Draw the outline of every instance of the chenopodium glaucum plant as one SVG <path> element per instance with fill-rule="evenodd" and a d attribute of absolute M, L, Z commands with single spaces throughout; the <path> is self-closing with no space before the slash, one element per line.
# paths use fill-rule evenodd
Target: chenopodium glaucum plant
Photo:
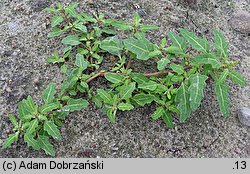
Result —
<path fill-rule="evenodd" d="M 246 83 L 245 79 L 237 72 L 233 68 L 239 61 L 229 61 L 228 44 L 225 38 L 221 32 L 215 29 L 213 33 L 214 37 L 212 45 L 207 39 L 185 29 L 179 29 L 180 33 L 168 32 L 166 37 L 162 39 L 159 45 L 151 42 L 146 36 L 147 31 L 159 29 L 156 25 L 144 25 L 139 15 L 135 14 L 131 23 L 109 19 L 102 14 L 91 16 L 84 13 L 77 13 L 75 3 L 65 7 L 58 3 L 56 8 L 48 8 L 49 12 L 56 13 L 51 22 L 53 30 L 49 33 L 48 37 L 62 37 L 61 43 L 65 46 L 62 52 L 54 52 L 53 56 L 48 58 L 49 62 L 59 65 L 61 70 L 66 76 L 56 97 L 55 84 L 51 83 L 45 90 L 43 94 L 44 105 L 40 107 L 34 103 L 30 96 L 18 104 L 18 122 L 13 115 L 8 116 L 14 127 L 14 134 L 9 135 L 2 147 L 8 148 L 21 135 L 26 143 L 35 150 L 42 149 L 48 154 L 54 156 L 55 151 L 49 141 L 50 137 L 57 140 L 61 139 L 59 128 L 70 112 L 78 111 L 87 107 L 89 102 L 79 96 L 87 97 L 102 109 L 112 123 L 116 123 L 116 112 L 133 110 L 136 106 L 155 105 L 155 110 L 152 114 L 152 120 L 162 119 L 169 128 L 174 127 L 173 116 L 178 115 L 180 122 L 185 122 L 200 105 L 204 97 L 204 91 L 209 78 L 214 82 L 214 90 L 221 111 L 226 118 L 230 115 L 229 111 L 228 80 L 243 87 Z M 157 71 L 149 73 L 134 72 L 133 63 L 135 59 L 143 61 L 154 58 Z M 103 77 L 107 80 L 108 88 L 94 88 L 94 80 L 99 77 Z M 171 45 L 167 45 L 167 39 L 171 40 Z"/>

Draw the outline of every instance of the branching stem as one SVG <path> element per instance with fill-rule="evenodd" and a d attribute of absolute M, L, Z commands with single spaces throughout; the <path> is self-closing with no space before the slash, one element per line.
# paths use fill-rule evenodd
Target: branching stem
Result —
<path fill-rule="evenodd" d="M 146 77 L 157 76 L 166 75 L 171 72 L 172 73 L 174 73 L 174 71 L 169 69 L 164 70 L 166 71 L 161 72 L 145 73 L 144 76 Z M 110 73 L 117 74 L 117 73 L 109 72 L 99 72 L 95 74 L 88 79 L 87 78 L 86 83 L 88 83 L 95 79 L 95 78 L 104 76 L 106 74 Z M 187 70 L 191 69 L 193 67 L 191 66 L 185 66 L 184 69 Z M 120 73 L 118 73 L 118 74 L 122 74 Z"/>

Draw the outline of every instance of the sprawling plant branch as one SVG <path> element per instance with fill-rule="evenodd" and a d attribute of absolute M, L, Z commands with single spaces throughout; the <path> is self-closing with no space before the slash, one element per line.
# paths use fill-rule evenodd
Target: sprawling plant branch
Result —
<path fill-rule="evenodd" d="M 146 77 L 157 76 L 166 75 L 171 72 L 171 73 L 175 73 L 174 71 L 170 69 L 166 69 L 165 71 L 161 71 L 150 73 L 144 73 L 143 75 Z M 87 78 L 86 83 L 88 83 L 97 78 L 97 77 L 101 77 L 105 75 L 106 74 L 111 73 L 116 74 L 118 74 L 113 72 L 109 72 L 105 71 L 107 72 L 99 72 L 95 74 L 88 79 Z M 184 70 L 188 70 L 192 68 L 192 66 L 186 66 L 185 65 Z M 119 74 L 121 74 L 121 73 L 117 73 Z"/>

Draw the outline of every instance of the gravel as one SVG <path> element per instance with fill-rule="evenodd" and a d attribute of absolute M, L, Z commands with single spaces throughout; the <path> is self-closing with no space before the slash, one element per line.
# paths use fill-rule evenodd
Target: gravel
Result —
<path fill-rule="evenodd" d="M 92 104 L 85 110 L 71 114 L 61 129 L 63 139 L 61 142 L 53 141 L 57 152 L 56 157 L 182 157 L 250 157 L 249 127 L 241 125 L 237 117 L 238 108 L 250 106 L 250 90 L 249 85 L 243 89 L 238 86 L 232 87 L 230 91 L 231 102 L 230 106 L 231 116 L 226 120 L 219 111 L 214 94 L 212 85 L 207 85 L 206 94 L 201 107 L 189 118 L 187 123 L 183 124 L 176 122 L 175 129 L 167 129 L 162 121 L 153 121 L 150 117 L 155 108 L 147 106 L 127 112 L 118 112 L 118 124 L 113 124 Z M 12 127 L 6 115 L 17 113 L 17 103 L 30 94 L 36 102 L 40 103 L 42 90 L 51 82 L 56 82 L 58 89 L 61 82 L 64 78 L 59 69 L 56 65 L 48 64 L 46 60 L 55 50 L 61 50 L 59 39 L 48 39 L 47 34 L 51 29 L 48 24 L 51 15 L 43 9 L 51 4 L 47 1 L 2 0 L 0 8 L 0 113 L 0 145 L 11 131 Z M 115 1 L 107 0 L 98 0 L 94 1 L 84 0 L 79 2 L 79 9 L 92 13 L 97 12 L 103 12 L 110 17 L 121 20 L 131 21 L 132 14 L 137 12 L 142 14 L 144 23 L 160 25 L 159 31 L 150 32 L 148 36 L 152 41 L 159 42 L 161 37 L 166 36 L 166 31 L 178 31 L 178 28 L 183 27 L 204 35 L 211 41 L 213 28 L 219 28 L 230 42 L 230 59 L 240 59 L 240 64 L 235 68 L 250 82 L 250 65 L 250 40 L 248 35 L 234 30 L 228 21 L 234 18 L 233 15 L 240 10 L 250 12 L 248 0 L 234 0 L 230 3 L 220 0 L 193 1 L 198 3 L 187 5 L 187 0 L 143 0 L 129 1 L 119 0 Z M 6 150 L 0 149 L 0 157 L 48 157 L 41 151 L 34 151 L 25 144 L 22 139 Z M 134 63 L 135 70 L 152 71 L 152 65 L 156 62 L 152 60 L 143 64 L 139 61 Z M 98 79 L 91 84 L 98 87 L 103 87 L 107 85 L 104 80 Z M 63 0 L 64 5 L 71 1 Z"/>
<path fill-rule="evenodd" d="M 245 107 L 244 107 L 240 109 L 238 115 L 240 121 L 243 125 L 250 126 L 250 109 Z"/>
<path fill-rule="evenodd" d="M 243 10 L 236 12 L 232 17 L 230 20 L 230 24 L 234 30 L 238 31 L 242 33 L 250 33 L 250 13 L 245 11 L 241 11 Z"/>

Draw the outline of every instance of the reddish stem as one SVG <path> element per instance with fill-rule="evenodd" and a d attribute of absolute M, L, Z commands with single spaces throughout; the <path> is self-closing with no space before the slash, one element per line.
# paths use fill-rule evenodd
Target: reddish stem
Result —
<path fill-rule="evenodd" d="M 169 69 L 165 70 L 164 72 L 160 72 L 146 73 L 144 75 L 145 77 L 158 76 L 162 75 L 166 75 L 171 72 L 172 73 L 174 73 L 174 71 Z M 88 79 L 87 78 L 86 83 L 88 83 L 98 77 L 99 77 L 103 76 L 108 73 L 112 73 L 112 72 L 100 72 L 94 75 Z M 192 68 L 192 66 L 188 66 L 184 67 L 184 70 L 187 70 Z M 113 73 L 113 74 L 117 74 L 115 73 Z"/>

